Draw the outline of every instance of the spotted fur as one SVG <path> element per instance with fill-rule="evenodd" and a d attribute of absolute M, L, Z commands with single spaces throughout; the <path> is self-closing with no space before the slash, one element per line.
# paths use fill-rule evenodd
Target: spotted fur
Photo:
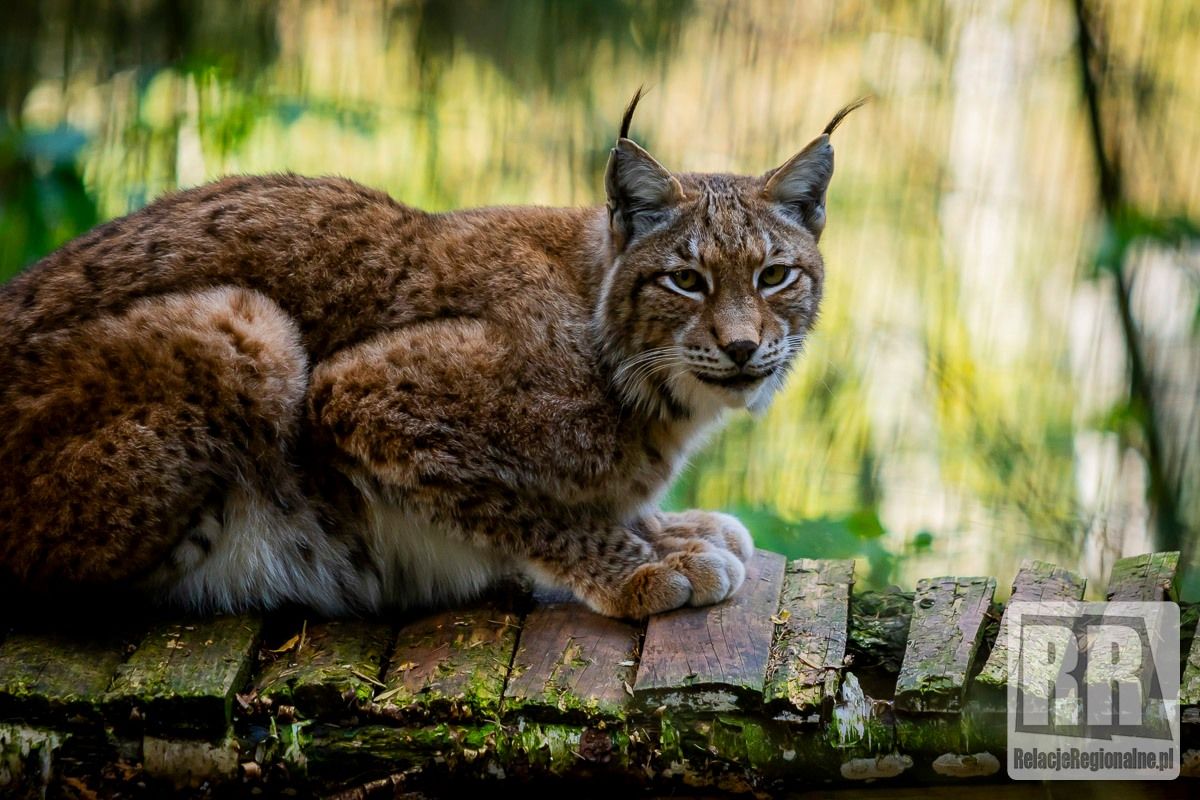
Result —
<path fill-rule="evenodd" d="M 299 602 L 333 614 L 460 600 L 517 571 L 569 589 L 602 614 L 637 617 L 679 606 L 720 602 L 740 586 L 752 541 L 737 519 L 707 512 L 662 513 L 656 504 L 689 454 L 730 407 L 765 408 L 797 356 L 820 304 L 824 268 L 817 247 L 832 164 L 829 129 L 783 166 L 760 177 L 671 173 L 627 137 L 631 104 L 606 173 L 607 206 L 596 209 L 492 208 L 430 215 L 347 180 L 286 175 L 232 178 L 165 197 L 64 245 L 0 289 L 0 581 L 47 591 L 130 587 L 191 608 L 241 609 Z"/>

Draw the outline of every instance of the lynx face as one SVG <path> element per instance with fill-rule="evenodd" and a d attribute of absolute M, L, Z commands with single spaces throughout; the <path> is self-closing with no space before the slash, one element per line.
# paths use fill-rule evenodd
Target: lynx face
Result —
<path fill-rule="evenodd" d="M 764 410 L 797 356 L 817 314 L 823 286 L 823 262 L 816 246 L 825 222 L 825 194 L 834 168 L 829 135 L 850 107 L 840 112 L 824 133 L 782 166 L 760 177 L 707 174 L 673 175 L 625 135 L 636 96 L 611 157 L 606 180 L 614 257 L 607 267 L 595 318 L 615 360 L 617 385 L 630 401 L 667 413 L 700 413 L 725 406 Z"/>

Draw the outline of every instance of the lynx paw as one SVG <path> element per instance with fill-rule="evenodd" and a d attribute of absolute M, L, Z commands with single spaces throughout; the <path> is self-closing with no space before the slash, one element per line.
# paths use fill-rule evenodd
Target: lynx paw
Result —
<path fill-rule="evenodd" d="M 644 521 L 640 531 L 652 547 L 658 560 L 638 567 L 623 585 L 618 603 L 620 616 L 641 617 L 686 605 L 701 606 L 720 602 L 735 594 L 745 579 L 744 563 L 753 554 L 753 543 L 746 528 L 730 515 L 698 511 L 681 513 L 662 513 Z"/>
<path fill-rule="evenodd" d="M 650 541 L 660 555 L 686 549 L 698 539 L 717 548 L 731 553 L 744 563 L 753 555 L 754 547 L 752 539 L 746 527 L 733 516 L 718 512 L 693 510 L 679 513 L 662 512 L 654 516 L 646 526 Z"/>
<path fill-rule="evenodd" d="M 639 566 L 626 582 L 622 590 L 622 616 L 642 617 L 687 605 L 699 606 L 713 604 L 729 598 L 744 582 L 745 569 L 741 561 L 727 550 L 715 547 L 701 540 L 693 540 L 686 548 L 670 552 L 662 560 Z"/>

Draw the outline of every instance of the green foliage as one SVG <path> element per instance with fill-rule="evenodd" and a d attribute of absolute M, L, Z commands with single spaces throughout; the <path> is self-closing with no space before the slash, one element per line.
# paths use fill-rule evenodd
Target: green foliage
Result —
<path fill-rule="evenodd" d="M 80 152 L 87 142 L 82 132 L 65 125 L 46 131 L 26 133 L 0 123 L 0 282 L 12 276 L 22 267 L 96 224 L 98 217 L 95 203 L 85 188 L 78 162 Z"/>
<path fill-rule="evenodd" d="M 868 570 L 857 579 L 862 586 L 870 588 L 882 587 L 891 580 L 896 564 L 896 556 L 888 550 L 880 540 L 885 532 L 876 512 L 867 508 L 842 516 L 822 516 L 792 521 L 787 520 L 768 509 L 736 506 L 729 510 L 747 525 L 759 546 L 782 553 L 789 558 L 845 559 L 849 558 L 866 560 Z"/>

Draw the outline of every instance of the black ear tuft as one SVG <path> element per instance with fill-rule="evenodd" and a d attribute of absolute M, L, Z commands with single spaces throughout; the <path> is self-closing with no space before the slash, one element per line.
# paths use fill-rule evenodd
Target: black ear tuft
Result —
<path fill-rule="evenodd" d="M 818 137 L 780 167 L 765 176 L 764 194 L 805 227 L 819 240 L 826 220 L 825 207 L 826 193 L 834 170 L 834 155 L 830 136 L 847 115 L 867 102 L 868 97 L 863 97 L 839 110 Z"/>
<path fill-rule="evenodd" d="M 620 138 L 629 138 L 629 131 L 635 110 L 640 100 L 644 95 L 644 87 L 640 85 L 626 108 L 623 116 L 620 131 Z"/>
<path fill-rule="evenodd" d="M 867 95 L 856 100 L 839 110 L 825 128 L 823 132 L 825 136 L 830 136 L 836 129 L 847 115 L 853 111 L 861 107 L 871 99 L 871 95 Z"/>
<path fill-rule="evenodd" d="M 618 247 L 622 248 L 636 235 L 658 224 L 667 217 L 674 206 L 684 199 L 684 193 L 678 180 L 645 150 L 629 138 L 629 130 L 634 112 L 644 92 L 640 86 L 624 111 L 619 137 L 611 152 L 605 175 L 605 183 L 611 229 Z"/>

